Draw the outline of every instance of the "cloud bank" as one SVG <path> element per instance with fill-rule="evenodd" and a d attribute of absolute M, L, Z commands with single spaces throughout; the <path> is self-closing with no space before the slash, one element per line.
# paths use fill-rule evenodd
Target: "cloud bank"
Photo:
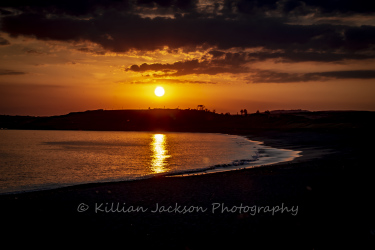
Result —
<path fill-rule="evenodd" d="M 273 0 L 256 1 L 246 0 L 201 1 L 195 0 L 159 0 L 113 1 L 96 0 L 92 1 L 53 1 L 39 0 L 27 2 L 14 0 L 0 2 L 1 18 L 1 31 L 13 37 L 23 36 L 32 37 L 42 40 L 52 40 L 70 42 L 88 41 L 99 45 L 107 52 L 125 53 L 132 50 L 143 51 L 152 51 L 167 48 L 172 51 L 179 49 L 205 52 L 205 57 L 171 63 L 147 63 L 129 66 L 125 71 L 140 72 L 153 71 L 162 76 L 180 76 L 192 74 L 205 74 L 210 75 L 248 73 L 254 76 L 253 82 L 269 82 L 306 81 L 327 78 L 354 78 L 365 79 L 374 78 L 373 71 L 353 71 L 308 73 L 300 75 L 270 71 L 251 70 L 248 65 L 267 60 L 292 63 L 307 62 L 338 63 L 348 60 L 362 61 L 375 58 L 375 19 L 371 18 L 375 12 L 375 4 L 370 1 L 352 1 L 346 0 L 338 2 L 334 0 L 317 1 Z M 0 37 L 0 45 L 8 45 L 8 41 Z M 349 22 L 355 16 L 356 23 Z M 80 52 L 86 52 L 83 47 Z"/>

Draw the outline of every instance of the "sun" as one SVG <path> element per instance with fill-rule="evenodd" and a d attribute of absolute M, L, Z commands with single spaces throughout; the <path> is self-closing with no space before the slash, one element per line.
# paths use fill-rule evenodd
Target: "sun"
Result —
<path fill-rule="evenodd" d="M 160 96 L 159 97 L 163 96 L 165 92 L 164 88 L 159 86 L 159 87 L 156 88 L 154 92 L 156 96 Z"/>

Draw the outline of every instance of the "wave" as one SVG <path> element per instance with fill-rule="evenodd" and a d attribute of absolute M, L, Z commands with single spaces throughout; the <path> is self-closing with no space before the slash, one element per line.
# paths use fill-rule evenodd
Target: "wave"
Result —
<path fill-rule="evenodd" d="M 290 161 L 296 158 L 301 156 L 302 151 L 297 151 L 285 149 L 281 149 L 275 148 L 268 146 L 264 146 L 263 142 L 255 141 L 251 141 L 259 145 L 259 147 L 255 153 L 257 155 L 251 156 L 251 159 L 236 160 L 229 164 L 220 164 L 212 166 L 206 168 L 194 169 L 182 171 L 178 171 L 166 173 L 165 176 L 170 177 L 181 177 L 193 175 L 209 174 L 213 173 L 229 171 L 251 168 L 259 167 Z"/>
<path fill-rule="evenodd" d="M 237 167 L 245 165 L 247 165 L 250 163 L 255 162 L 260 159 L 258 158 L 260 157 L 258 152 L 256 152 L 256 156 L 252 156 L 252 159 L 248 159 L 234 160 L 232 163 L 228 164 L 219 164 L 203 168 L 196 169 L 182 170 L 165 173 L 164 176 L 176 176 L 183 175 L 183 176 L 200 173 L 207 173 L 214 172 L 231 170 L 233 167 Z"/>

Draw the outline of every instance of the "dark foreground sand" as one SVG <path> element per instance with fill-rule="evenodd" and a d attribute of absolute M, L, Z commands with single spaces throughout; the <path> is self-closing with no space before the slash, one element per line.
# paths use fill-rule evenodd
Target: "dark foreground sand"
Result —
<path fill-rule="evenodd" d="M 25 235 L 31 235 L 43 239 L 50 235 L 64 243 L 71 239 L 89 236 L 86 240 L 92 243 L 100 239 L 122 242 L 122 248 L 129 249 L 367 249 L 373 249 L 375 230 L 374 180 L 372 170 L 375 166 L 371 158 L 373 154 L 372 148 L 362 144 L 371 139 L 366 131 L 349 130 L 341 131 L 277 131 L 259 132 L 248 135 L 250 139 L 264 141 L 266 145 L 303 151 L 303 156 L 293 161 L 260 168 L 186 177 L 164 177 L 128 182 L 84 185 L 40 192 L 0 196 L 1 211 L 1 228 L 8 234 L 15 235 L 21 239 Z M 264 212 L 266 206 L 270 209 L 282 206 L 290 209 L 294 208 L 294 212 Z M 248 211 L 221 211 L 222 206 L 231 209 L 242 206 L 248 206 Z M 156 205 L 172 208 L 167 212 L 154 212 Z M 264 208 L 254 215 L 254 206 Z M 130 247 L 132 243 L 136 243 L 138 247 Z M 221 205 L 213 212 L 212 207 Z M 184 213 L 184 207 L 191 210 Z"/>

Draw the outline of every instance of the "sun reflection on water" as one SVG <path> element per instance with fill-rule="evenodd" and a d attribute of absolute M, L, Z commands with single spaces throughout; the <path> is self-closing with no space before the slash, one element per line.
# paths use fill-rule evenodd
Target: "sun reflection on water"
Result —
<path fill-rule="evenodd" d="M 154 134 L 152 137 L 151 148 L 152 152 L 153 152 L 151 164 L 151 168 L 152 172 L 157 173 L 162 173 L 167 171 L 168 170 L 167 165 L 168 167 L 167 158 L 171 157 L 172 156 L 168 155 L 168 151 L 166 148 L 167 144 L 166 137 L 164 134 Z"/>

